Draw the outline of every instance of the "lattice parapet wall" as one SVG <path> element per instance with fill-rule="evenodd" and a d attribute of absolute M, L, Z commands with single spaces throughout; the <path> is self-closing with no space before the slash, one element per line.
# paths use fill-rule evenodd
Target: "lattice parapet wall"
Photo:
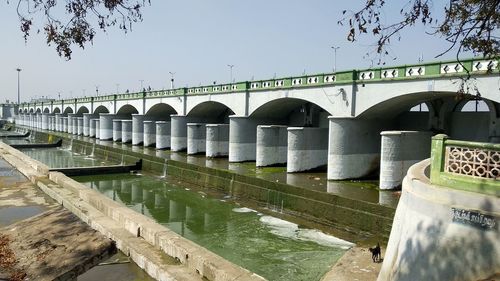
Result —
<path fill-rule="evenodd" d="M 462 141 L 448 139 L 448 135 L 440 134 L 432 137 L 431 156 L 430 179 L 432 184 L 449 188 L 497 196 L 500 197 L 500 144 Z"/>
<path fill-rule="evenodd" d="M 446 146 L 445 171 L 451 173 L 477 177 L 491 179 L 496 179 L 500 177 L 500 151 L 495 151 L 483 149 L 452 146 Z"/>

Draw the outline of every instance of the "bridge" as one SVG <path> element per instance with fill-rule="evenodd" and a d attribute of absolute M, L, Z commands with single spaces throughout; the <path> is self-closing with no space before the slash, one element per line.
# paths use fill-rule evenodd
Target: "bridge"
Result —
<path fill-rule="evenodd" d="M 461 62 L 451 61 L 344 71 L 320 74 L 155 91 L 149 91 L 21 104 L 15 121 L 22 125 L 96 138 L 104 141 L 110 140 L 196 154 L 204 154 L 208 157 L 227 157 L 230 162 L 255 161 L 257 166 L 286 165 L 288 172 L 297 172 L 326 167 L 329 180 L 361 178 L 380 170 L 381 188 L 392 188 L 400 183 L 409 165 L 429 157 L 431 134 L 444 132 L 454 139 L 493 142 L 500 141 L 499 113 L 500 91 L 499 58 L 493 59 L 468 59 Z M 464 86 L 477 95 L 461 94 Z M 474 110 L 463 112 L 472 101 Z"/>

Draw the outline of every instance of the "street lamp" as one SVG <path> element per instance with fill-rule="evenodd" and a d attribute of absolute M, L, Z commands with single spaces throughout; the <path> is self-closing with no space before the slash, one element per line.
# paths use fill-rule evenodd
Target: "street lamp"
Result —
<path fill-rule="evenodd" d="M 175 72 L 169 72 L 169 73 L 171 76 L 170 83 L 171 81 L 171 89 L 174 89 L 174 76 Z"/>
<path fill-rule="evenodd" d="M 341 48 L 337 46 L 333 46 L 331 47 L 334 51 L 334 67 L 333 71 L 336 72 L 337 69 L 336 64 L 337 59 L 336 61 L 336 59 L 337 49 Z"/>
<path fill-rule="evenodd" d="M 17 68 L 16 70 L 18 74 L 17 77 L 18 79 L 17 80 L 18 84 L 17 82 L 18 86 L 18 100 L 17 102 L 19 106 L 20 102 L 20 73 L 22 69 L 21 68 Z"/>
<path fill-rule="evenodd" d="M 230 84 L 234 83 L 232 82 L 233 80 L 232 78 L 233 74 L 232 70 L 234 66 L 234 65 L 229 64 L 227 65 L 230 69 Z"/>
<path fill-rule="evenodd" d="M 96 96 L 99 96 L 99 86 L 97 85 L 95 86 L 96 90 Z"/>
<path fill-rule="evenodd" d="M 140 92 L 141 91 L 144 89 L 143 84 L 144 80 L 139 80 L 141 84 Z"/>

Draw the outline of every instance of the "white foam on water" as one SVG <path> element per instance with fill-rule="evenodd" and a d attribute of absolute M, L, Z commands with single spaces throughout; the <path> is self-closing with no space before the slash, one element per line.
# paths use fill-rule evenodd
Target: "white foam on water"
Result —
<path fill-rule="evenodd" d="M 232 211 L 238 213 L 244 213 L 257 212 L 254 210 L 249 208 L 243 207 L 241 208 L 233 208 Z"/>
<path fill-rule="evenodd" d="M 306 241 L 310 241 L 322 245 L 330 247 L 339 247 L 343 249 L 348 249 L 355 245 L 350 242 L 344 240 L 324 233 L 318 230 L 312 229 L 303 229 L 299 228 L 297 224 L 290 222 L 277 218 L 270 216 L 261 216 L 259 220 L 264 224 L 271 228 L 270 232 L 274 234 L 279 236 L 296 240 Z"/>

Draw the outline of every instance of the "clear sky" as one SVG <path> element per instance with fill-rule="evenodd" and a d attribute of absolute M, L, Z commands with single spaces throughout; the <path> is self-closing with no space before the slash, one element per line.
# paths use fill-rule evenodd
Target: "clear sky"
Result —
<path fill-rule="evenodd" d="M 358 10 L 364 1 L 359 0 L 345 1 L 319 0 L 254 0 L 250 1 L 222 0 L 185 0 L 181 1 L 161 0 L 151 0 L 151 5 L 143 10 L 144 22 L 133 25 L 133 31 L 125 35 L 120 29 L 111 29 L 106 33 L 98 32 L 93 44 L 82 50 L 75 47 L 71 62 L 59 57 L 54 48 L 46 45 L 44 35 L 33 33 L 26 44 L 21 34 L 15 5 L 17 1 L 0 1 L 0 102 L 17 99 L 17 67 L 21 68 L 21 101 L 27 101 L 31 98 L 45 96 L 56 98 L 59 91 L 62 98 L 96 95 L 96 84 L 100 94 L 110 94 L 127 90 L 136 91 L 140 89 L 142 80 L 145 88 L 161 89 L 170 87 L 170 71 L 175 72 L 175 86 L 178 87 L 230 82 L 229 64 L 235 65 L 233 69 L 233 78 L 237 81 L 296 75 L 332 71 L 334 62 L 333 45 L 340 47 L 337 52 L 337 70 L 370 67 L 372 61 L 363 57 L 367 51 L 373 50 L 373 39 L 368 36 L 361 42 L 351 43 L 346 40 L 347 27 L 337 25 L 343 9 Z M 411 64 L 417 62 L 420 54 L 429 62 L 449 45 L 442 39 L 425 34 L 425 29 L 421 26 L 407 30 L 403 35 L 403 40 L 390 47 L 397 60 L 386 59 L 388 64 Z M 390 1 L 385 12 L 387 22 L 396 16 L 401 6 Z M 442 14 L 442 0 L 436 0 L 435 13 Z M 455 57 L 453 52 L 439 59 L 449 59 Z"/>

